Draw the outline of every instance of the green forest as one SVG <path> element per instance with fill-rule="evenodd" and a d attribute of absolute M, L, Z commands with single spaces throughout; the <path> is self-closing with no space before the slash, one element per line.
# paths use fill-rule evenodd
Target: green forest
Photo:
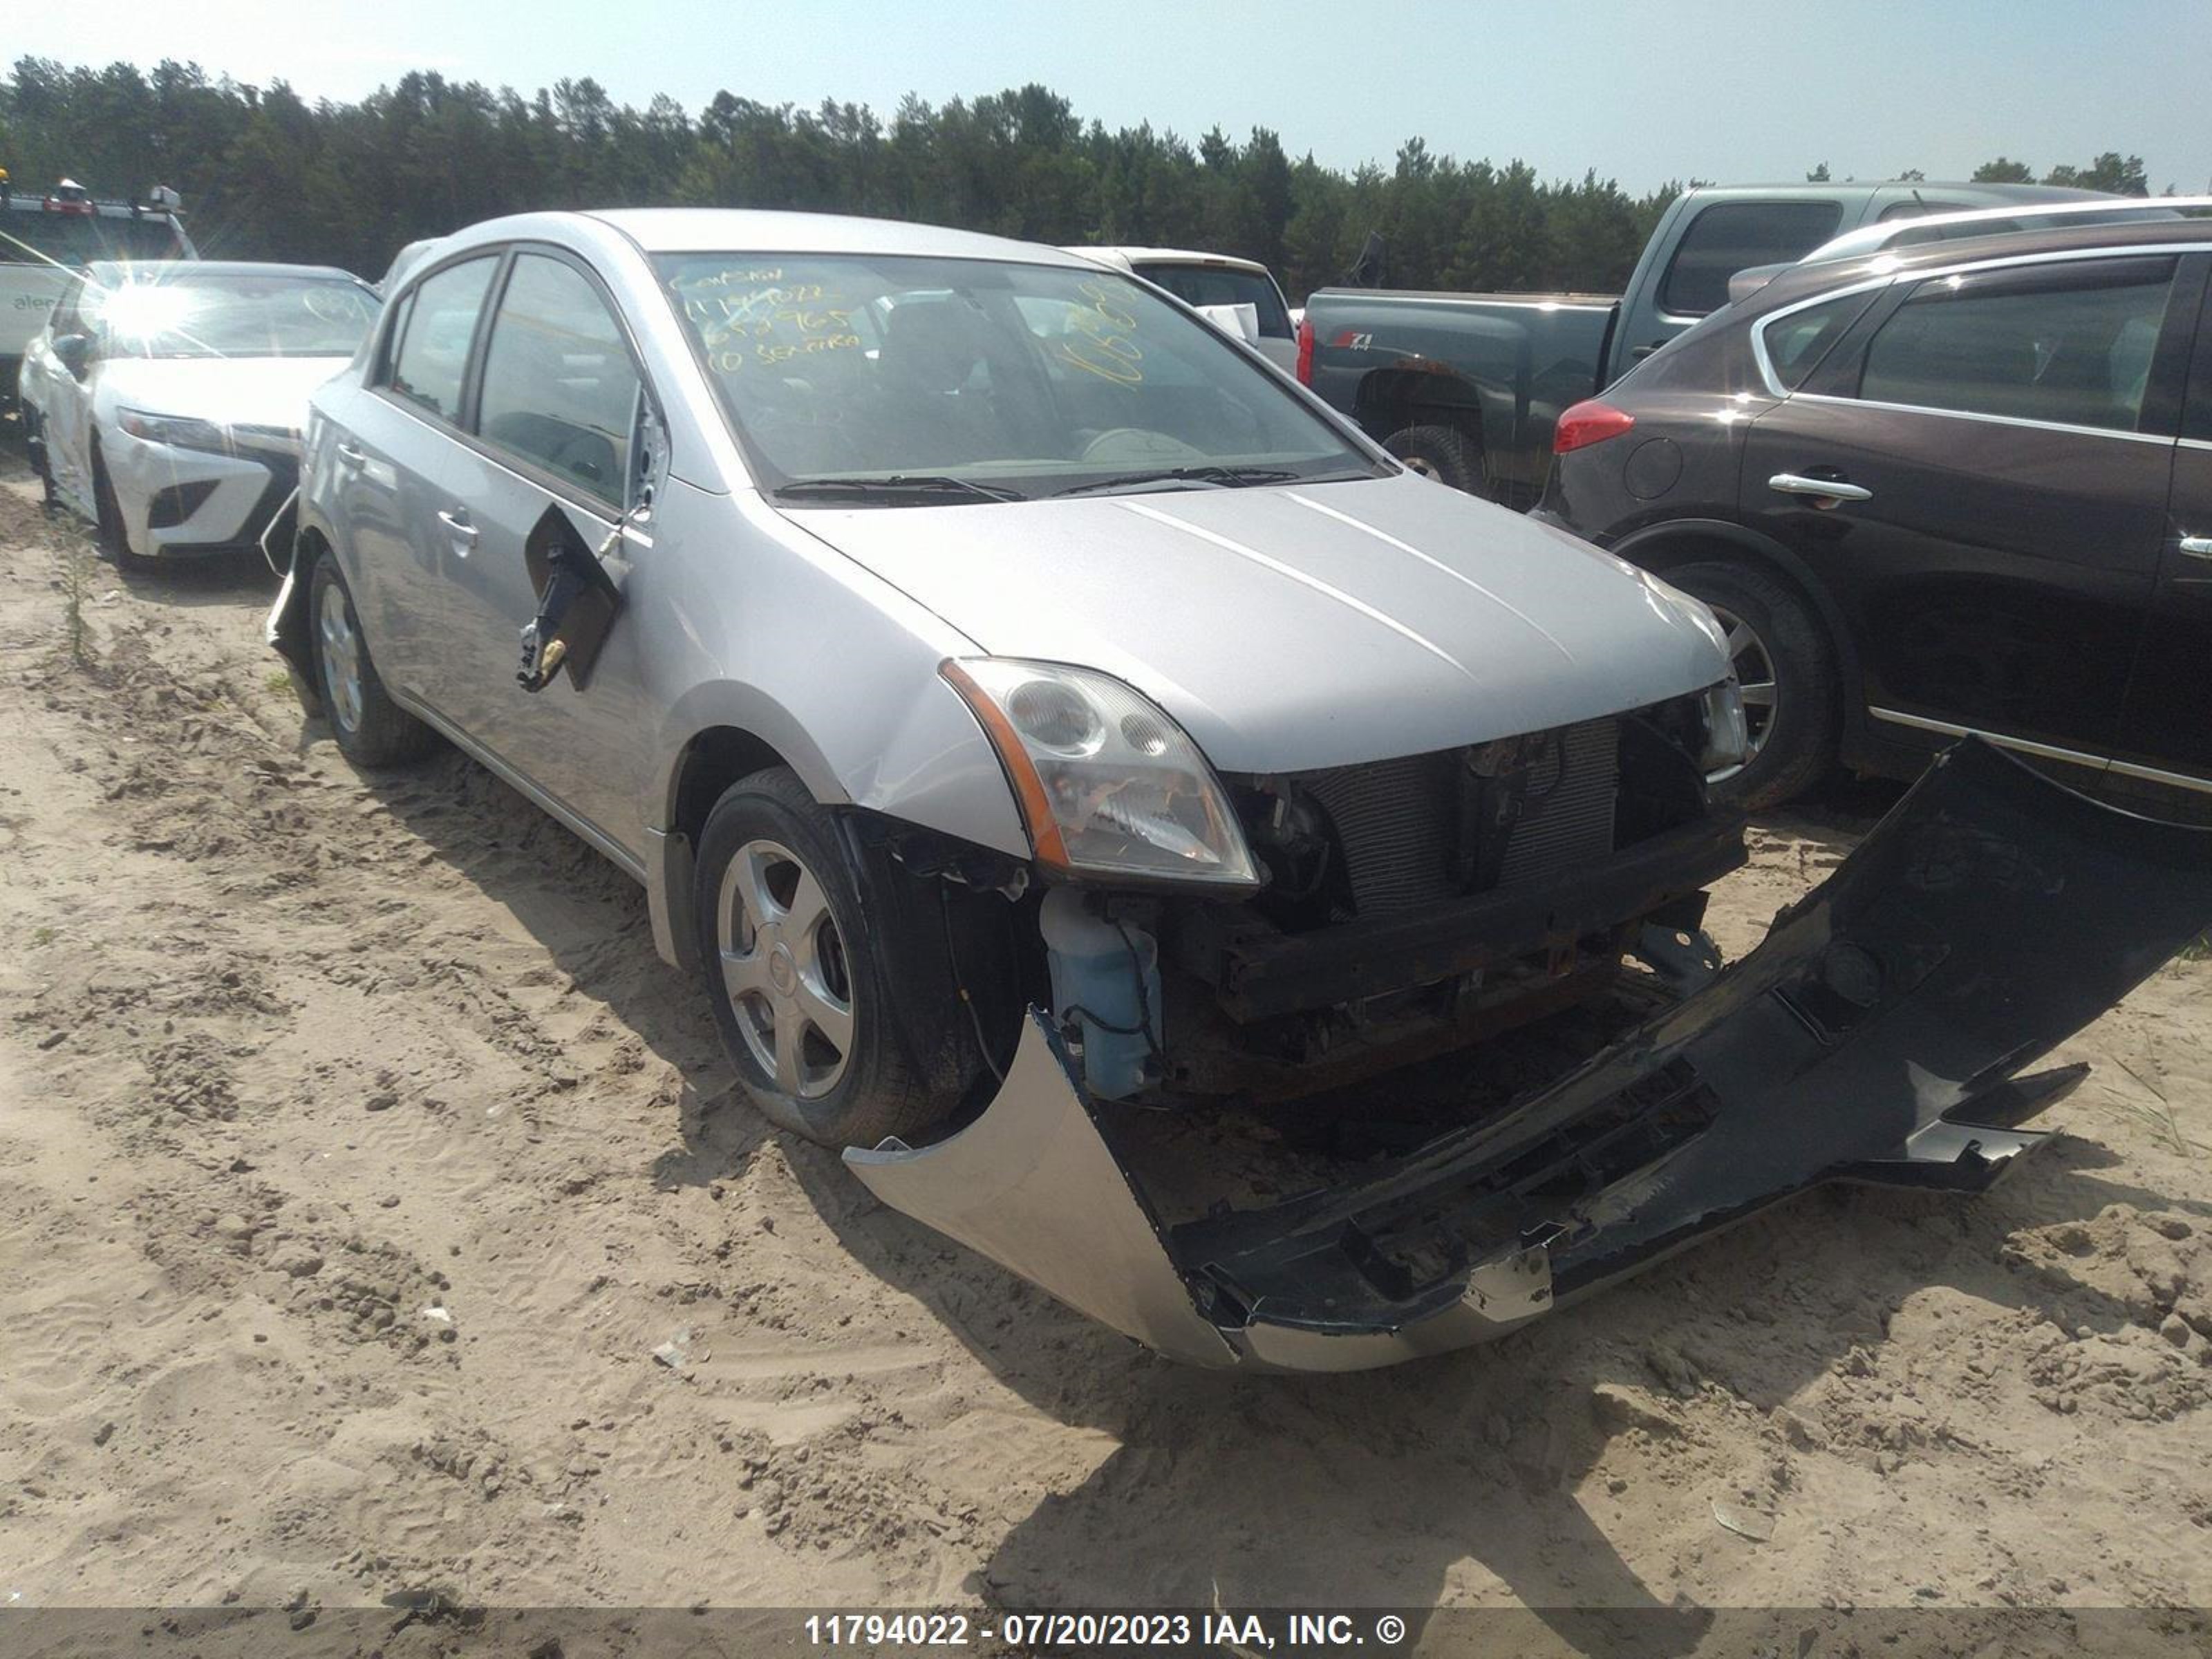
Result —
<path fill-rule="evenodd" d="M 182 191 L 194 238 L 205 257 L 326 262 L 376 277 L 401 244 L 501 214 L 534 209 L 668 204 L 836 210 L 939 223 L 1052 243 L 1106 242 L 1192 246 L 1255 257 L 1274 266 L 1294 298 L 1341 277 L 1372 231 L 1385 238 L 1392 285 L 1470 289 L 1619 290 L 1660 211 L 1687 180 L 1634 196 L 1593 167 L 1578 179 L 1544 180 L 1522 161 L 1462 161 L 1411 137 L 1391 161 L 1346 173 L 1291 154 L 1276 131 L 1256 128 L 1240 141 L 1216 128 L 1192 142 L 1146 124 L 1110 131 L 1038 84 L 933 106 L 910 97 L 886 118 L 857 104 L 768 105 L 723 91 L 696 115 L 665 95 L 640 108 L 616 102 L 588 77 L 530 94 L 415 72 L 356 102 L 307 101 L 284 83 L 249 86 L 169 60 L 147 73 L 121 62 L 100 70 L 25 57 L 0 82 L 0 160 L 21 190 L 70 175 L 101 195 L 141 194 L 159 183 Z M 1975 178 L 2046 180 L 2146 194 L 2142 160 L 2113 153 L 2043 173 L 2002 156 L 1976 169 Z"/>

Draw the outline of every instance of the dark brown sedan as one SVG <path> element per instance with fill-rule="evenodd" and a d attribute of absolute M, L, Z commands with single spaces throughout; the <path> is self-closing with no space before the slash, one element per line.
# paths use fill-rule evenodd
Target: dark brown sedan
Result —
<path fill-rule="evenodd" d="M 1864 771 L 1911 777 L 1931 752 L 1968 732 L 2061 766 L 2069 782 L 2200 815 L 2212 805 L 2212 221 L 2183 220 L 2008 234 L 1795 269 L 1684 335 L 1595 399 L 1565 411 L 1540 514 L 1707 600 L 1729 628 L 1755 746 L 1750 762 L 1720 787 L 1748 807 L 1788 799 L 1839 762 Z"/>

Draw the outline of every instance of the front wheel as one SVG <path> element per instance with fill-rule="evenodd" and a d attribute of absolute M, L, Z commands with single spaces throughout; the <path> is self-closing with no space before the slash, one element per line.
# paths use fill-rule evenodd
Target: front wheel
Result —
<path fill-rule="evenodd" d="M 1684 564 L 1662 572 L 1667 583 L 1706 603 L 1724 630 L 1732 667 L 1742 690 L 1749 753 L 1742 767 L 1710 781 L 1714 797 L 1745 810 L 1759 810 L 1783 804 L 1810 789 L 1836 765 L 1840 710 L 1839 680 L 1832 647 L 1824 627 L 1794 589 L 1759 569 L 1734 561 Z"/>
<path fill-rule="evenodd" d="M 136 554 L 130 546 L 122 510 L 100 453 L 95 447 L 91 456 L 95 514 L 94 539 L 100 556 L 125 571 L 150 569 L 158 561 Z"/>
<path fill-rule="evenodd" d="M 867 906 L 837 825 L 792 772 L 779 767 L 732 784 L 713 807 L 700 836 L 694 900 L 703 979 L 723 1040 L 747 1095 L 772 1123 L 827 1146 L 874 1146 L 890 1136 L 916 1143 L 957 1119 L 976 1098 L 988 1077 L 980 1036 L 960 998 L 960 975 L 995 983 L 1001 976 L 984 948 L 972 947 L 956 965 L 951 950 L 956 917 L 936 908 L 949 901 L 900 871 L 887 873 Z"/>

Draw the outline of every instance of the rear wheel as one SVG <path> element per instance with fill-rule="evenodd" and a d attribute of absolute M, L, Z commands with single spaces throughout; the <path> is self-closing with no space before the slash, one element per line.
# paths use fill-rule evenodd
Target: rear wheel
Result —
<path fill-rule="evenodd" d="M 1443 424 L 1421 424 L 1401 428 L 1384 440 L 1384 448 L 1405 463 L 1410 470 L 1456 489 L 1487 499 L 1492 495 L 1485 468 L 1483 447 L 1478 440 L 1460 428 Z"/>
<path fill-rule="evenodd" d="M 350 596 L 332 553 L 325 550 L 316 562 L 311 579 L 309 612 L 316 684 L 335 738 L 342 752 L 356 766 L 378 769 L 421 759 L 436 746 L 432 729 L 392 702 L 371 659 Z"/>
<path fill-rule="evenodd" d="M 1794 798 L 1816 784 L 1836 764 L 1839 712 L 1839 682 L 1833 650 L 1825 629 L 1795 590 L 1761 570 L 1735 562 L 1709 562 L 1675 566 L 1662 573 L 1668 583 L 1707 603 L 1724 629 L 1733 671 L 1742 688 L 1750 753 L 1743 766 L 1711 780 L 1714 797 L 1749 811 L 1774 806 Z"/>

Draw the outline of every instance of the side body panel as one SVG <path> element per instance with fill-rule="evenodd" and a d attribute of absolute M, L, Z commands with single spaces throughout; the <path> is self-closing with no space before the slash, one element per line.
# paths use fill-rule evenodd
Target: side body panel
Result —
<path fill-rule="evenodd" d="M 1753 423 L 1742 459 L 1742 522 L 1792 550 L 1834 599 L 1860 651 L 1864 698 L 1871 707 L 2066 747 L 2105 752 L 2112 744 L 2155 574 L 2172 445 L 2118 434 L 2087 434 L 1798 394 Z M 1832 478 L 1872 491 L 1871 498 L 1827 507 L 1770 487 L 1770 478 L 1795 475 Z"/>

